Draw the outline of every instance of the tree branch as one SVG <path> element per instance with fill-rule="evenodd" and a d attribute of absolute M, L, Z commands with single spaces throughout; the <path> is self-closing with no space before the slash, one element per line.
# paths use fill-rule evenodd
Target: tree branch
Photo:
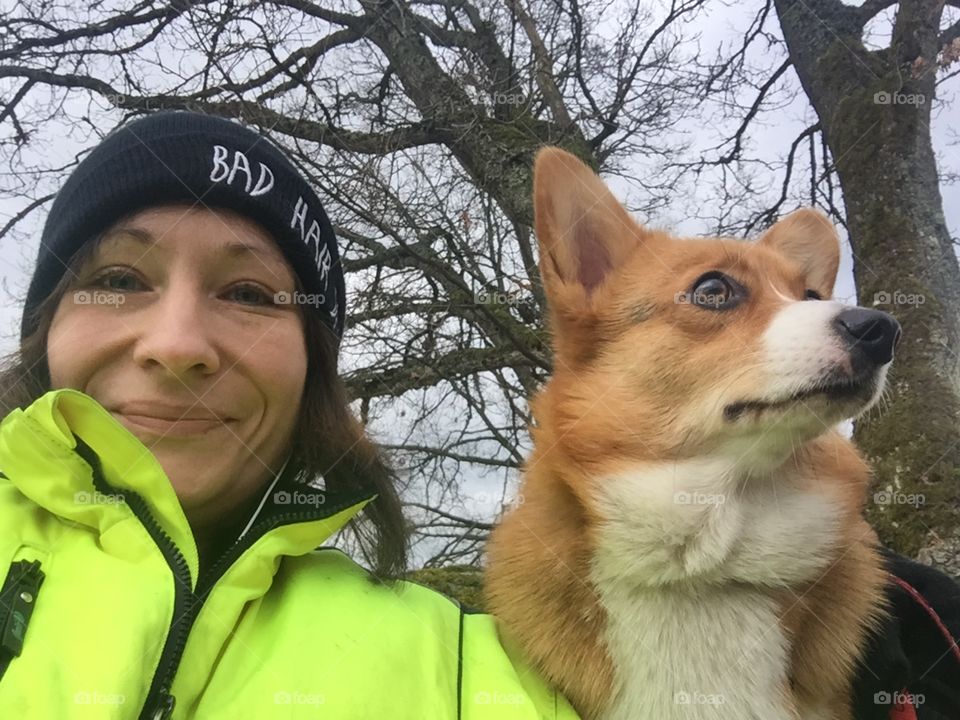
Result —
<path fill-rule="evenodd" d="M 464 348 L 428 361 L 416 362 L 400 366 L 381 368 L 367 368 L 349 373 L 344 379 L 351 396 L 356 399 L 383 396 L 398 396 L 410 390 L 431 386 L 443 381 L 459 378 L 498 368 L 530 367 L 534 364 L 522 353 L 512 348 Z"/>
<path fill-rule="evenodd" d="M 750 123 L 759 111 L 763 101 L 771 88 L 783 75 L 792 64 L 792 60 L 788 59 L 781 64 L 760 88 L 758 94 L 736 132 L 734 136 L 734 148 L 727 154 L 717 159 L 716 164 L 727 164 L 739 158 L 742 147 L 742 139 Z"/>
<path fill-rule="evenodd" d="M 447 134 L 437 129 L 428 121 L 416 123 L 379 133 L 368 133 L 332 127 L 319 122 L 291 117 L 277 112 L 251 101 L 200 101 L 196 95 L 184 96 L 164 95 L 138 96 L 122 93 L 104 81 L 85 75 L 67 74 L 59 75 L 49 71 L 20 66 L 0 66 L 0 77 L 23 77 L 33 82 L 68 88 L 83 88 L 96 92 L 118 107 L 146 112 L 162 107 L 166 109 L 187 109 L 225 117 L 243 117 L 253 121 L 260 126 L 281 132 L 286 135 L 314 142 L 340 150 L 365 154 L 380 154 L 413 147 L 444 142 Z"/>
<path fill-rule="evenodd" d="M 938 43 L 941 51 L 960 37 L 960 21 L 957 21 L 942 31 L 938 37 Z"/>
<path fill-rule="evenodd" d="M 865 25 L 874 17 L 890 7 L 897 4 L 900 0 L 867 0 L 858 8 L 861 25 Z"/>
<path fill-rule="evenodd" d="M 78 40 L 97 37 L 134 27 L 157 20 L 169 20 L 183 13 L 183 9 L 172 3 L 161 8 L 152 10 L 138 16 L 135 12 L 153 3 L 148 1 L 123 13 L 119 13 L 99 23 L 65 30 L 61 30 L 51 25 L 33 18 L 25 18 L 7 17 L 5 23 L 9 25 L 18 24 L 41 25 L 48 30 L 52 30 L 53 34 L 48 37 L 31 38 L 0 52 L 0 60 L 21 57 L 32 49 L 54 47 Z M 218 0 L 192 0 L 191 5 L 206 5 Z"/>
<path fill-rule="evenodd" d="M 792 142 L 788 154 L 780 196 L 774 205 L 759 215 L 745 227 L 745 231 L 748 235 L 757 224 L 770 224 L 779 216 L 780 209 L 787 198 L 796 152 L 801 142 L 821 129 L 821 124 L 818 122 L 804 129 Z"/>
<path fill-rule="evenodd" d="M 554 121 L 562 128 L 572 126 L 573 122 L 568 112 L 561 93 L 554 80 L 553 63 L 546 46 L 538 30 L 534 21 L 522 5 L 522 0 L 506 0 L 507 4 L 516 15 L 533 49 L 536 60 L 536 71 L 535 75 L 538 86 L 553 116 Z"/>
<path fill-rule="evenodd" d="M 406 506 L 419 508 L 453 521 L 460 525 L 475 529 L 484 530 L 492 530 L 495 524 L 491 523 L 487 523 L 469 518 L 467 518 L 450 513 L 431 506 L 416 502 L 408 502 L 403 504 Z"/>

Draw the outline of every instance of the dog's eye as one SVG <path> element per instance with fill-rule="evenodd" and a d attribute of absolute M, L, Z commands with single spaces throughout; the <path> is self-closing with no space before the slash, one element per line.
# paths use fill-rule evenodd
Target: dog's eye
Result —
<path fill-rule="evenodd" d="M 805 293 L 805 299 L 810 300 L 822 300 L 822 296 L 816 291 L 812 289 L 807 289 Z"/>
<path fill-rule="evenodd" d="M 695 305 L 706 308 L 720 310 L 730 308 L 742 298 L 742 288 L 731 278 L 719 272 L 713 271 L 702 276 L 695 282 L 690 294 L 690 301 Z"/>

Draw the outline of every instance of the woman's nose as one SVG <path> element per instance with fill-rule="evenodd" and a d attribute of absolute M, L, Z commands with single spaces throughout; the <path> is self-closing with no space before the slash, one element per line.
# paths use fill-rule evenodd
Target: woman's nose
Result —
<path fill-rule="evenodd" d="M 137 364 L 162 366 L 171 374 L 182 376 L 197 368 L 204 375 L 216 372 L 220 364 L 218 348 L 213 335 L 216 329 L 208 307 L 209 302 L 198 289 L 186 288 L 182 285 L 163 290 L 139 316 L 135 330 L 137 337 L 134 358 Z"/>

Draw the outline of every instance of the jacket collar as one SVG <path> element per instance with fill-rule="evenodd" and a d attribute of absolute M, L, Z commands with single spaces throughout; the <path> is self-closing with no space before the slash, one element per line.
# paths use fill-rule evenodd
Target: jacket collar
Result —
<path fill-rule="evenodd" d="M 117 522 L 131 518 L 133 512 L 120 498 L 126 490 L 142 496 L 154 519 L 176 544 L 187 561 L 193 580 L 197 578 L 198 564 L 197 549 L 190 527 L 168 478 L 153 453 L 92 397 L 73 389 L 60 389 L 47 392 L 25 409 L 15 408 L 0 424 L 0 469 L 24 495 L 41 507 L 65 520 L 87 526 L 101 533 Z M 268 544 L 275 555 L 302 555 L 322 544 L 355 516 L 375 495 L 375 491 L 366 489 L 349 495 L 338 494 L 326 509 L 321 508 L 308 520 L 282 523 L 263 534 L 271 536 Z M 94 482 L 98 472 L 112 490 L 105 493 Z M 93 468 L 84 458 L 91 450 L 96 456 Z M 262 502 L 257 511 L 261 516 L 265 508 Z"/>

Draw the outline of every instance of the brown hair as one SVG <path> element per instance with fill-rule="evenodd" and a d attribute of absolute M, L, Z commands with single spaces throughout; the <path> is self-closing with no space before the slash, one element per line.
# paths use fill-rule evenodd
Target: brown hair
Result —
<path fill-rule="evenodd" d="M 398 578 L 407 570 L 408 532 L 395 482 L 395 475 L 376 446 L 368 439 L 362 426 L 350 411 L 345 387 L 337 372 L 337 338 L 315 312 L 302 312 L 307 357 L 307 371 L 298 420 L 294 431 L 292 452 L 285 473 L 304 483 L 318 477 L 324 477 L 326 487 L 340 491 L 372 487 L 378 494 L 346 528 L 376 578 L 386 581 Z M 53 291 L 33 309 L 36 330 L 22 340 L 18 348 L 0 361 L 0 407 L 3 417 L 16 407 L 25 408 L 52 388 L 47 361 L 47 339 L 54 315 L 62 297 L 70 290 L 75 277 L 95 252 L 102 236 L 80 247 L 67 264 L 67 269 Z"/>

